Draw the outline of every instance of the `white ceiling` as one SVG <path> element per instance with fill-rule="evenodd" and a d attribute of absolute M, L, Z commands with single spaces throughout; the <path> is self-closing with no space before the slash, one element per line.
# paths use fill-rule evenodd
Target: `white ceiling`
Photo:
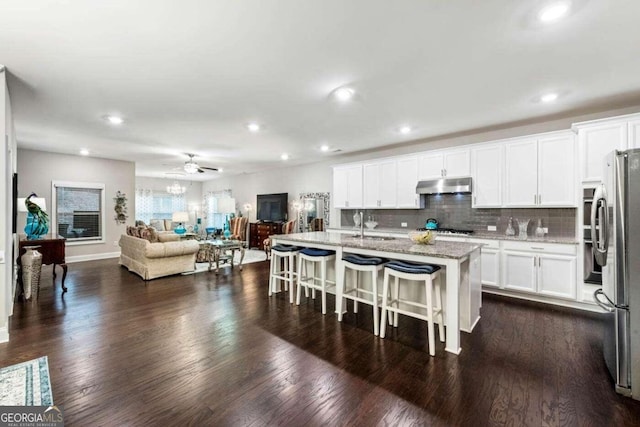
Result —
<path fill-rule="evenodd" d="M 137 176 L 162 176 L 185 161 L 184 152 L 196 153 L 199 164 L 224 168 L 225 174 L 257 171 L 281 166 L 280 153 L 290 153 L 288 164 L 307 163 L 333 155 L 319 152 L 323 143 L 348 153 L 402 142 L 602 106 L 615 106 L 640 101 L 640 0 L 573 0 L 572 14 L 558 23 L 542 25 L 535 18 L 543 1 L 487 0 L 483 1 L 403 0 L 228 0 L 221 1 L 115 0 L 100 2 L 77 0 L 3 0 L 0 4 L 0 63 L 7 67 L 19 147 L 74 154 L 87 147 L 93 156 L 136 161 Z M 342 105 L 329 96 L 332 89 L 348 84 L 357 92 L 354 100 Z M 535 99 L 550 90 L 562 94 L 555 103 L 546 105 Z M 116 128 L 101 119 L 107 114 L 122 114 L 126 123 Z M 245 126 L 254 120 L 265 127 L 258 134 L 249 133 Z M 409 135 L 400 135 L 397 128 L 406 124 L 416 129 Z M 217 175 L 208 171 L 197 178 L 210 180 Z"/>

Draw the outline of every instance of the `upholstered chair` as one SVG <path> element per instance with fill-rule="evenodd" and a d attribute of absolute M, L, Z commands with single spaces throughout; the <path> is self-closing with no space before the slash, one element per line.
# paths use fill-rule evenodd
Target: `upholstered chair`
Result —
<path fill-rule="evenodd" d="M 248 221 L 248 217 L 235 217 L 230 220 L 230 225 L 231 239 L 243 241 L 246 245 L 247 235 Z"/>
<path fill-rule="evenodd" d="M 283 225 L 282 230 L 282 234 L 291 234 L 295 232 L 297 224 L 297 220 L 294 219 L 287 222 Z M 264 250 L 268 259 L 270 258 L 271 250 L 271 238 L 267 237 L 263 242 Z"/>

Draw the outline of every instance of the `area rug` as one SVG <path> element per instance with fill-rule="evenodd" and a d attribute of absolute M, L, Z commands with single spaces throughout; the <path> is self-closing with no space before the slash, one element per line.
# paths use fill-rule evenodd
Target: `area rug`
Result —
<path fill-rule="evenodd" d="M 53 401 L 49 373 L 48 360 L 46 355 L 42 357 L 8 367 L 0 368 L 0 406 L 34 406 L 53 405 Z"/>
<path fill-rule="evenodd" d="M 251 263 L 260 262 L 267 260 L 265 251 L 256 249 L 249 249 L 245 250 L 245 254 L 242 263 L 243 265 Z M 196 270 L 192 272 L 183 273 L 183 275 L 193 274 L 208 271 L 209 265 L 208 261 L 205 263 L 196 263 Z M 239 251 L 235 251 L 234 258 L 234 265 L 238 264 L 240 260 L 240 255 Z M 227 263 L 224 263 L 219 266 L 222 268 L 227 265 Z M 213 264 L 212 269 L 215 269 L 215 264 Z"/>

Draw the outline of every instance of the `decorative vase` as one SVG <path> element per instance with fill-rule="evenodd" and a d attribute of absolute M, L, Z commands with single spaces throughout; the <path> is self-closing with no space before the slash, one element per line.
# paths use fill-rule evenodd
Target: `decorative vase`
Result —
<path fill-rule="evenodd" d="M 537 226 L 535 232 L 535 236 L 538 237 L 544 237 L 544 230 L 542 226 L 541 219 L 538 219 Z"/>
<path fill-rule="evenodd" d="M 42 254 L 36 250 L 41 246 L 25 246 L 26 253 L 21 256 L 22 279 L 24 296 L 27 300 L 31 298 L 34 288 L 36 295 L 36 299 L 38 298 L 42 261 Z"/>
<path fill-rule="evenodd" d="M 353 216 L 354 223 L 354 227 L 359 228 L 361 224 L 361 220 L 360 216 L 358 212 L 355 212 Z"/>
<path fill-rule="evenodd" d="M 527 235 L 527 230 L 530 220 L 528 219 L 525 220 L 517 220 L 518 224 L 519 231 L 518 238 L 521 240 L 526 240 L 528 236 Z"/>
<path fill-rule="evenodd" d="M 513 226 L 512 217 L 509 218 L 509 219 L 507 228 L 505 234 L 508 236 L 513 236 L 515 235 L 515 231 Z"/>

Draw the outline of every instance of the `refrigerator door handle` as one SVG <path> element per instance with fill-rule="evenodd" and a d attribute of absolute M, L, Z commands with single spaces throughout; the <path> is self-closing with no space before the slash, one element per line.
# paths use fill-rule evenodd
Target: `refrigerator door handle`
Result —
<path fill-rule="evenodd" d="M 605 196 L 606 197 L 604 188 L 601 184 L 595 191 L 591 211 L 591 235 L 593 243 L 592 248 L 593 254 L 596 261 L 599 265 L 604 266 L 606 265 L 606 259 L 609 241 L 608 220 L 608 209 Z"/>
<path fill-rule="evenodd" d="M 594 300 L 598 306 L 611 313 L 615 311 L 615 306 L 602 290 L 603 289 L 599 289 L 594 292 Z M 600 300 L 599 296 L 602 295 L 606 300 L 606 302 L 601 300 Z"/>

